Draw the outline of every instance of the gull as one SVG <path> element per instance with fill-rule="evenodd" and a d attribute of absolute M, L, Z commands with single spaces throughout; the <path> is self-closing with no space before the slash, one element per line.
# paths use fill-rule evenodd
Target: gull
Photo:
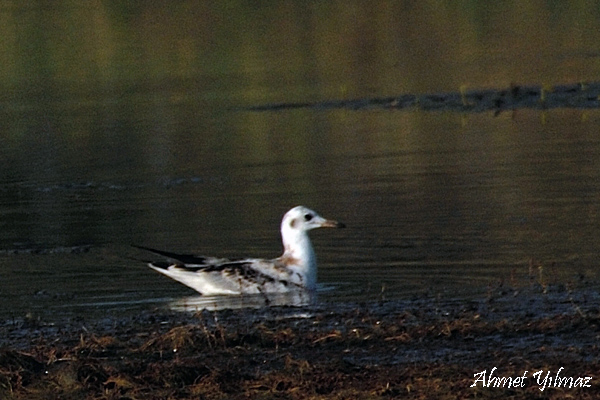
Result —
<path fill-rule="evenodd" d="M 172 253 L 141 246 L 137 247 L 166 257 L 176 262 L 152 262 L 148 264 L 151 268 L 197 291 L 203 295 L 225 295 L 287 293 L 296 290 L 305 290 L 312 291 L 316 290 L 317 269 L 316 256 L 307 231 L 317 228 L 344 228 L 343 223 L 323 218 L 314 211 L 302 206 L 297 206 L 288 211 L 284 216 L 281 223 L 281 233 L 284 251 L 282 256 L 274 259 L 259 259 L 255 258 L 239 259 L 231 259 Z"/>

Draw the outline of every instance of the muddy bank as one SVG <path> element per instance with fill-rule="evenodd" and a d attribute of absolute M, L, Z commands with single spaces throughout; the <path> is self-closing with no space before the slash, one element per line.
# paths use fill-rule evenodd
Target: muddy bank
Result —
<path fill-rule="evenodd" d="M 194 313 L 176 313 L 158 310 L 133 317 L 94 321 L 72 320 L 58 326 L 37 320 L 17 319 L 3 322 L 0 328 L 0 398 L 5 399 L 190 399 L 261 398 L 311 399 L 324 398 L 533 398 L 595 398 L 599 397 L 600 362 L 598 358 L 598 339 L 600 335 L 600 296 L 594 287 L 572 289 L 559 285 L 555 287 L 495 288 L 482 298 L 463 301 L 424 297 L 409 300 L 306 307 L 275 307 L 253 310 L 202 311 Z M 494 369 L 497 376 L 526 378 L 510 387 L 483 387 L 481 379 L 474 388 L 475 374 Z M 560 377 L 591 378 L 586 387 L 556 388 L 542 383 L 545 376 L 556 376 L 557 371 Z"/>
<path fill-rule="evenodd" d="M 354 110 L 373 109 L 399 109 L 433 111 L 482 112 L 492 111 L 496 116 L 502 112 L 524 108 L 542 109 L 565 108 L 591 109 L 600 107 L 600 82 L 578 83 L 553 86 L 533 86 L 513 85 L 508 88 L 471 90 L 466 87 L 461 87 L 458 92 L 419 94 L 404 94 L 395 96 L 296 103 L 273 103 L 254 106 L 244 109 L 248 111 L 275 111 L 306 108 L 319 110 L 336 109 L 350 109 Z"/>

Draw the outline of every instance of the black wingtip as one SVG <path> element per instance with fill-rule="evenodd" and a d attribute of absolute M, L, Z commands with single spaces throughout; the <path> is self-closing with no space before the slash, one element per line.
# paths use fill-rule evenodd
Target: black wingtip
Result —
<path fill-rule="evenodd" d="M 138 249 L 147 251 L 159 254 L 161 253 L 161 251 L 148 247 L 140 245 L 134 244 L 130 244 L 130 246 Z"/>
<path fill-rule="evenodd" d="M 202 264 L 206 261 L 206 257 L 202 256 L 196 256 L 192 254 L 182 254 L 176 253 L 160 250 L 155 249 L 144 246 L 136 245 L 130 245 L 136 248 L 154 253 L 179 262 L 185 264 Z"/>
<path fill-rule="evenodd" d="M 148 264 L 150 265 L 149 266 L 161 269 L 167 270 L 172 264 L 167 262 L 152 262 Z"/>
<path fill-rule="evenodd" d="M 170 258 L 177 259 L 179 259 L 179 257 L 191 257 L 191 255 L 187 255 L 170 252 L 156 249 L 144 246 L 131 244 L 132 247 L 147 251 L 163 256 Z"/>

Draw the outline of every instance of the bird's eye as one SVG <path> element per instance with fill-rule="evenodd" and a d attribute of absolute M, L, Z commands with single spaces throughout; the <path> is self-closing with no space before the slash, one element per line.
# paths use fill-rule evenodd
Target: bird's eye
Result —
<path fill-rule="evenodd" d="M 311 221 L 313 217 L 313 215 L 309 214 L 305 214 L 304 218 L 306 222 L 307 221 Z"/>

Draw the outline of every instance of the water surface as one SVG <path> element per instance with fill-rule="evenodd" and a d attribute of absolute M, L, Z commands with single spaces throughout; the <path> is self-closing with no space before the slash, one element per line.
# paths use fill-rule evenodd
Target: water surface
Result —
<path fill-rule="evenodd" d="M 89 7 L 67 1 L 35 6 L 5 6 L 0 11 L 3 64 L 0 68 L 0 160 L 0 295 L 3 315 L 82 316 L 161 307 L 195 293 L 155 273 L 138 260 L 152 257 L 128 246 L 138 244 L 175 251 L 221 256 L 276 257 L 282 251 L 278 232 L 281 215 L 299 203 L 347 224 L 349 229 L 312 233 L 320 264 L 320 302 L 368 300 L 418 295 L 466 296 L 485 293 L 489 285 L 559 282 L 568 284 L 597 277 L 600 195 L 599 111 L 570 108 L 473 114 L 446 111 L 311 109 L 253 112 L 248 107 L 281 102 L 306 102 L 507 87 L 516 84 L 554 85 L 598 80 L 600 69 L 600 11 L 578 3 L 508 1 L 496 5 L 448 2 L 311 2 L 300 7 L 295 2 L 277 1 L 263 7 L 244 3 L 179 2 L 178 6 L 138 4 L 119 7 L 93 1 Z"/>

